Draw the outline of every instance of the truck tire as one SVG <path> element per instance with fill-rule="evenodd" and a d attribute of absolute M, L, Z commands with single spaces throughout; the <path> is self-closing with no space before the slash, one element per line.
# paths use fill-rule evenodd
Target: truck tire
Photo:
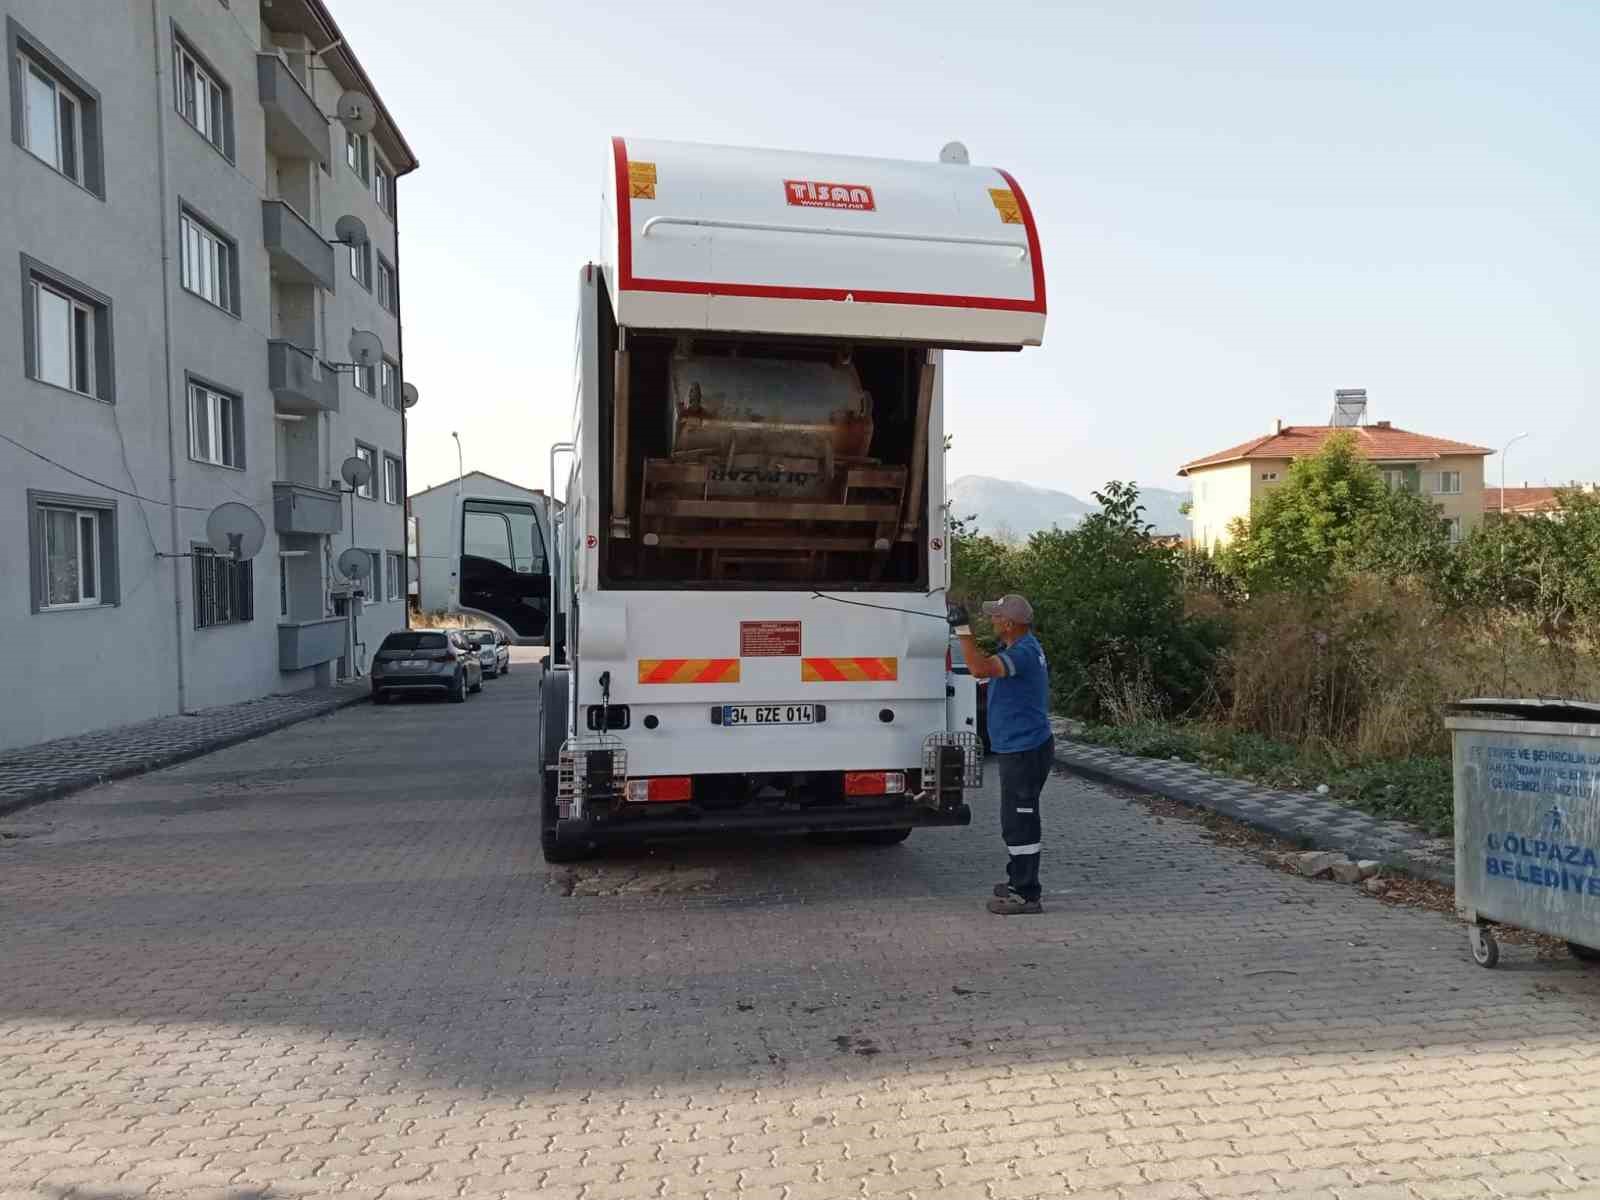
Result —
<path fill-rule="evenodd" d="M 542 855 L 548 864 L 559 864 L 579 861 L 587 855 L 587 847 L 559 839 L 557 831 L 557 800 L 559 752 L 565 736 L 565 719 L 569 678 L 567 674 L 551 670 L 547 661 L 543 668 L 540 683 L 541 696 L 537 736 L 538 771 L 540 782 L 539 818 Z"/>

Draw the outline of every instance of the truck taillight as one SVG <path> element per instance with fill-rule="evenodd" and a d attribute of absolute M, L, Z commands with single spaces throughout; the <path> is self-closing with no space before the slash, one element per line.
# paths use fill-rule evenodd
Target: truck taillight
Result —
<path fill-rule="evenodd" d="M 847 796 L 869 796 L 905 794 L 906 789 L 906 775 L 902 772 L 880 771 L 866 771 L 845 773 L 844 789 Z"/>
<path fill-rule="evenodd" d="M 682 802 L 690 800 L 693 793 L 692 776 L 674 776 L 670 777 L 653 777 L 630 780 L 627 785 L 627 799 L 634 803 L 657 802 Z"/>

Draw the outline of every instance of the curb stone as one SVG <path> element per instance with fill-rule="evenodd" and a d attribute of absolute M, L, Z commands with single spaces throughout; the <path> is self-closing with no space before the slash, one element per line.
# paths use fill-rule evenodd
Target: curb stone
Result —
<path fill-rule="evenodd" d="M 173 766 L 369 700 L 368 686 L 347 684 L 307 693 L 268 696 L 184 714 L 176 714 L 0 752 L 0 817 L 88 788 Z"/>
<path fill-rule="evenodd" d="M 1057 767 L 1093 781 L 1157 795 L 1224 816 L 1309 849 L 1338 850 L 1353 859 L 1373 859 L 1387 869 L 1448 886 L 1454 887 L 1454 844 L 1451 838 L 1435 837 L 1407 822 L 1382 820 L 1319 795 L 1276 790 L 1220 774 L 1189 763 L 1135 757 L 1071 739 L 1070 725 L 1055 721 Z"/>

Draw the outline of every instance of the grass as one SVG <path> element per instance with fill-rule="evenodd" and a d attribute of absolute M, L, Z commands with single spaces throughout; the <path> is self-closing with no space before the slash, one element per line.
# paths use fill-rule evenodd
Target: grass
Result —
<path fill-rule="evenodd" d="M 1453 771 L 1449 756 L 1421 755 L 1396 759 L 1361 759 L 1322 750 L 1298 747 L 1216 724 L 1143 721 L 1117 726 L 1087 725 L 1074 735 L 1077 739 L 1135 756 L 1182 760 L 1278 789 L 1310 791 L 1325 783 L 1333 799 L 1383 819 L 1396 819 L 1413 823 L 1437 835 L 1449 835 L 1453 829 Z"/>

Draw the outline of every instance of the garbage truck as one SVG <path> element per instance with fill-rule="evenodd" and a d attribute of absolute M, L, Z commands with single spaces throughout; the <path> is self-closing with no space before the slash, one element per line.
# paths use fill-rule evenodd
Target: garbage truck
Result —
<path fill-rule="evenodd" d="M 571 441 L 552 448 L 550 495 L 562 498 L 550 590 L 558 647 L 544 660 L 537 740 L 542 851 L 549 861 L 568 861 L 606 844 L 709 832 L 817 833 L 882 845 L 920 828 L 968 824 L 967 791 L 982 784 L 973 679 L 952 673 L 946 612 L 952 549 L 945 489 L 944 361 L 954 351 L 1016 351 L 1042 343 L 1047 308 L 1038 230 L 1023 190 L 1007 171 L 974 165 L 957 142 L 925 162 L 617 138 L 604 173 L 602 259 L 580 269 Z"/>

